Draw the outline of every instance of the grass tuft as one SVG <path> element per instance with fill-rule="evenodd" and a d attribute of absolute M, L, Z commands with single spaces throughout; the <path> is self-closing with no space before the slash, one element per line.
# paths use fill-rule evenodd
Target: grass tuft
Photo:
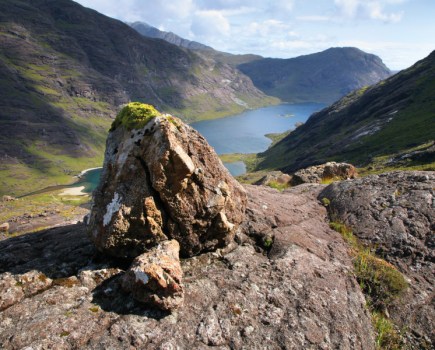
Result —
<path fill-rule="evenodd" d="M 279 190 L 277 191 L 282 191 L 290 187 L 288 183 L 281 183 L 275 180 L 272 180 L 268 182 L 267 185 L 268 186 L 272 188 Z"/>
<path fill-rule="evenodd" d="M 376 334 L 376 345 L 377 349 L 391 350 L 400 349 L 402 342 L 402 337 L 391 320 L 385 317 L 383 313 L 392 303 L 396 299 L 408 288 L 408 284 L 401 273 L 391 264 L 384 260 L 376 256 L 367 248 L 363 247 L 355 236 L 350 228 L 341 222 L 330 222 L 330 227 L 341 234 L 343 238 L 351 247 L 351 253 L 353 260 L 355 274 L 358 282 L 367 299 L 367 303 L 372 314 L 372 321 Z"/>
<path fill-rule="evenodd" d="M 358 281 L 372 308 L 378 312 L 388 307 L 403 291 L 407 289 L 408 284 L 401 273 L 391 264 L 384 260 L 375 256 L 369 249 L 362 246 L 353 234 L 351 229 L 341 222 L 331 222 L 330 227 L 341 234 L 344 239 L 352 248 L 352 253 L 355 272 Z"/>
<path fill-rule="evenodd" d="M 372 314 L 372 322 L 374 327 L 376 331 L 376 337 L 375 344 L 377 349 L 390 350 L 398 350 L 402 348 L 401 334 L 397 331 L 395 326 L 393 322 L 385 317 L 382 313 L 374 312 Z"/>

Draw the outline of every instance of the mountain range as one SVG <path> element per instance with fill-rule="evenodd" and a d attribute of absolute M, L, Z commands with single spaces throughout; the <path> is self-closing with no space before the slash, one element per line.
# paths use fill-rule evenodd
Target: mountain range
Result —
<path fill-rule="evenodd" d="M 390 167 L 414 167 L 418 169 L 435 170 L 435 148 L 434 144 L 435 130 L 435 50 L 426 58 L 407 69 L 373 86 L 356 90 L 325 109 L 312 115 L 305 123 L 259 156 L 263 159 L 257 168 L 261 169 L 279 168 L 287 173 L 312 165 L 321 164 L 331 160 L 349 162 L 372 171 L 384 171 Z"/>
<path fill-rule="evenodd" d="M 0 86 L 2 90 L 0 97 L 0 193 L 20 194 L 49 185 L 65 183 L 82 170 L 101 165 L 108 128 L 121 105 L 133 100 L 152 104 L 162 111 L 172 113 L 188 121 L 227 116 L 245 110 L 279 102 L 278 98 L 265 95 L 261 90 L 267 91 L 257 83 L 257 88 L 239 68 L 267 60 L 255 55 L 234 55 L 214 50 L 202 44 L 190 42 L 171 33 L 159 33 L 157 29 L 148 28 L 154 38 L 142 35 L 126 24 L 98 13 L 69 0 L 2 0 L 0 4 Z M 360 63 L 362 57 L 368 57 L 377 64 L 381 61 L 356 49 L 334 49 L 335 55 L 316 54 L 308 57 L 321 57 L 317 60 L 306 60 L 313 71 L 322 56 L 327 60 L 342 56 Z M 357 63 L 347 65 L 347 76 L 367 75 L 367 80 L 357 79 L 342 86 L 341 90 L 375 81 L 379 78 L 373 65 L 369 61 L 363 69 L 356 70 Z M 324 81 L 330 79 L 338 86 L 344 82 L 335 77 L 333 69 L 330 75 L 324 73 Z M 324 70 L 329 66 L 334 66 L 333 62 L 323 62 Z M 346 52 L 354 52 L 354 56 L 346 56 Z M 293 60 L 304 61 L 303 57 Z M 332 90 L 327 83 L 326 90 Z"/>
<path fill-rule="evenodd" d="M 336 48 L 331 48 L 321 52 L 288 59 L 268 58 L 250 54 L 240 55 L 235 55 L 215 50 L 210 47 L 197 42 L 184 39 L 171 32 L 162 31 L 144 22 L 135 22 L 130 25 L 142 35 L 153 38 L 159 38 L 176 45 L 194 50 L 201 55 L 223 63 L 232 65 L 251 78 L 255 86 L 266 94 L 280 98 L 282 101 L 298 103 L 303 102 L 318 102 L 330 104 L 352 91 L 376 83 L 392 74 L 379 57 L 352 47 Z"/>
<path fill-rule="evenodd" d="M 146 23 L 137 21 L 132 23 L 126 23 L 129 25 L 143 36 L 153 38 L 162 39 L 172 44 L 189 49 L 194 50 L 204 50 L 213 51 L 213 48 L 195 41 L 191 41 L 183 38 L 179 36 L 172 32 L 162 31 Z"/>

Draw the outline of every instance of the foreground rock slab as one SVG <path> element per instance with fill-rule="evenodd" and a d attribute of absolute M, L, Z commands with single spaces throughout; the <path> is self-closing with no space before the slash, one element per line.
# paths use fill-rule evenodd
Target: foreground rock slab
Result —
<path fill-rule="evenodd" d="M 49 287 L 40 289 L 38 293 L 18 298 L 0 313 L 0 349 L 42 348 L 65 349 L 341 349 L 375 349 L 370 317 L 365 307 L 365 300 L 352 273 L 352 264 L 347 253 L 347 247 L 339 235 L 328 227 L 325 208 L 320 205 L 316 198 L 323 187 L 316 185 L 303 185 L 281 192 L 259 186 L 247 187 L 249 195 L 247 217 L 235 239 L 241 244 L 224 256 L 217 252 L 210 252 L 181 261 L 185 294 L 184 307 L 171 314 L 136 302 L 122 288 L 125 272 L 131 263 L 102 256 L 87 237 L 84 225 L 74 225 L 26 235 L 0 242 L 0 278 L 11 275 L 16 279 L 34 269 L 52 280 Z M 265 236 L 273 239 L 266 251 L 257 245 Z"/>
<path fill-rule="evenodd" d="M 435 342 L 435 179 L 435 172 L 402 171 L 370 176 L 356 180 L 333 183 L 320 194 L 319 199 L 326 198 L 330 201 L 329 207 L 334 219 L 341 221 L 350 227 L 358 238 L 368 246 L 375 247 L 379 256 L 396 266 L 408 280 L 409 288 L 405 295 L 389 310 L 390 315 L 400 327 L 407 329 L 407 333 L 417 348 L 431 348 Z"/>
<path fill-rule="evenodd" d="M 90 217 L 90 235 L 99 250 L 118 257 L 136 257 L 159 243 L 168 239 L 176 239 L 180 244 L 180 254 L 185 257 L 227 246 L 232 240 L 238 225 L 242 222 L 246 205 L 246 195 L 244 189 L 228 172 L 214 151 L 200 134 L 177 118 L 170 116 L 158 116 L 150 120 L 143 128 L 130 130 L 120 126 L 110 133 L 107 141 L 104 165 L 100 185 L 94 195 L 94 205 Z"/>
<path fill-rule="evenodd" d="M 183 273 L 181 267 L 179 259 L 179 243 L 175 240 L 163 242 L 149 251 L 135 258 L 131 266 L 123 277 L 122 282 L 122 286 L 127 292 L 131 292 L 133 296 L 136 300 L 154 305 L 163 310 L 172 310 L 182 305 L 184 296 L 181 282 Z"/>

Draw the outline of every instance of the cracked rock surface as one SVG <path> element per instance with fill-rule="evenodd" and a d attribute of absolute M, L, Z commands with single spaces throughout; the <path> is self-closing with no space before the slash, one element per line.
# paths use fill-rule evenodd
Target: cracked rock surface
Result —
<path fill-rule="evenodd" d="M 369 176 L 355 180 L 333 183 L 320 193 L 319 199 L 328 198 L 330 202 L 329 209 L 334 220 L 341 221 L 351 228 L 354 234 L 365 244 L 376 248 L 377 254 L 397 267 L 407 279 L 410 287 L 402 298 L 388 311 L 398 325 L 405 328 L 412 337 L 411 342 L 418 344 L 435 344 L 435 189 L 435 172 L 401 171 Z"/>
<path fill-rule="evenodd" d="M 247 216 L 235 238 L 240 243 L 224 256 L 220 251 L 207 253 L 181 260 L 185 298 L 183 308 L 171 313 L 144 305 L 134 300 L 121 286 L 130 261 L 104 256 L 96 249 L 86 234 L 86 228 L 80 224 L 57 228 L 10 239 L 0 242 L 0 280 L 17 281 L 25 274 L 45 274 L 47 285 L 41 285 L 38 275 L 27 280 L 36 288 L 10 283 L 0 290 L 0 300 L 9 299 L 8 304 L 0 313 L 0 348 L 5 349 L 124 349 L 282 349 L 375 349 L 370 317 L 365 307 L 365 300 L 353 275 L 347 247 L 339 235 L 328 227 L 326 210 L 316 199 L 323 187 L 319 185 L 302 185 L 281 193 L 269 188 L 258 186 L 246 187 L 248 193 Z M 269 236 L 273 242 L 266 252 L 256 244 Z M 27 294 L 24 290 L 38 290 Z"/>

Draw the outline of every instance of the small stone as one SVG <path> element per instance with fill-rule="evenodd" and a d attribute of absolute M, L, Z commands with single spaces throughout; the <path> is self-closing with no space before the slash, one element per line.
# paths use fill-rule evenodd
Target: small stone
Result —
<path fill-rule="evenodd" d="M 7 223 L 4 223 L 0 224 L 0 232 L 8 232 L 10 227 L 9 223 L 5 222 Z"/>
<path fill-rule="evenodd" d="M 245 336 L 249 336 L 250 335 L 254 332 L 254 327 L 252 326 L 247 326 L 249 327 L 245 327 L 243 331 L 243 333 Z"/>
<path fill-rule="evenodd" d="M 179 259 L 179 243 L 175 240 L 161 242 L 157 247 L 152 248 L 149 252 L 143 254 L 137 257 L 123 277 L 122 282 L 122 286 L 126 291 L 131 292 L 134 298 L 138 301 L 151 304 L 163 310 L 170 310 L 178 308 L 182 305 L 184 298 L 184 294 L 183 287 L 181 283 L 183 275 Z"/>

